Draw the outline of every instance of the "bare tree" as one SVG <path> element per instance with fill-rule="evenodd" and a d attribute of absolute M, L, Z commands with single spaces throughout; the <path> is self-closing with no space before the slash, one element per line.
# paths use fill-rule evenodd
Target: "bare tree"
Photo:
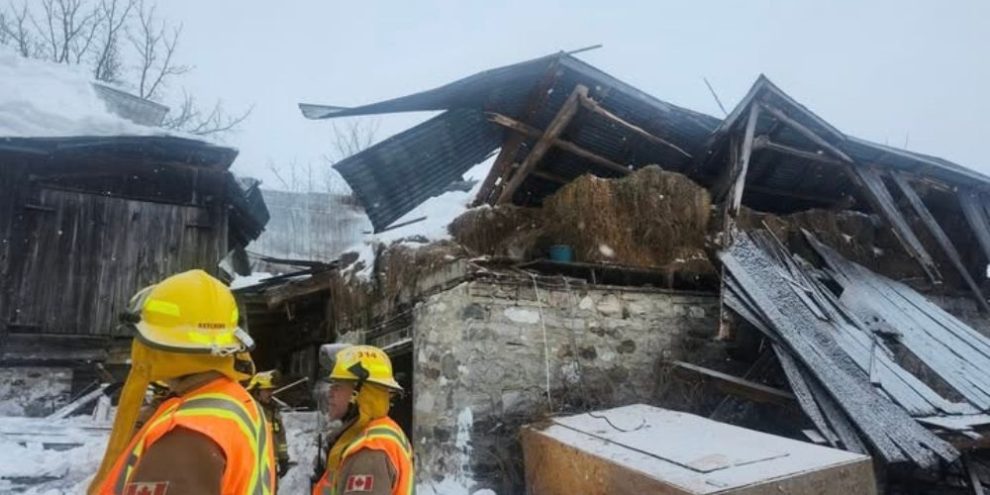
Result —
<path fill-rule="evenodd" d="M 0 44 L 13 46 L 22 57 L 30 57 L 36 54 L 37 50 L 37 46 L 31 31 L 29 30 L 28 23 L 30 19 L 30 15 L 26 2 L 18 9 L 12 3 L 7 12 L 0 12 Z"/>
<path fill-rule="evenodd" d="M 353 155 L 368 148 L 375 142 L 380 122 L 373 119 L 367 120 L 354 120 L 344 124 L 335 124 L 331 126 L 330 150 L 321 156 L 317 163 L 309 162 L 301 164 L 297 159 L 280 165 L 269 161 L 267 166 L 278 182 L 278 187 L 285 191 L 301 193 L 314 192 L 348 195 L 349 191 L 343 183 L 338 173 L 331 166 L 340 160 Z"/>
<path fill-rule="evenodd" d="M 166 88 L 194 67 L 178 63 L 176 56 L 182 32 L 182 24 L 175 25 L 157 15 L 154 0 L 95 0 L 24 0 L 18 7 L 11 3 L 5 8 L 0 5 L 0 44 L 13 46 L 21 56 L 48 60 L 58 63 L 90 66 L 94 80 L 125 84 L 143 98 L 159 102 L 168 100 Z M 164 127 L 200 135 L 219 135 L 232 131 L 247 119 L 253 109 L 230 113 L 219 99 L 211 106 L 200 107 L 195 98 L 183 91 L 183 96 L 165 121 Z M 129 46 L 121 47 L 122 35 L 126 36 Z"/>
<path fill-rule="evenodd" d="M 135 0 L 126 0 L 122 3 L 118 0 L 102 0 L 99 9 L 101 17 L 101 41 L 93 70 L 93 75 L 96 80 L 107 82 L 118 82 L 121 75 L 122 63 L 119 45 L 120 35 L 136 4 Z"/>

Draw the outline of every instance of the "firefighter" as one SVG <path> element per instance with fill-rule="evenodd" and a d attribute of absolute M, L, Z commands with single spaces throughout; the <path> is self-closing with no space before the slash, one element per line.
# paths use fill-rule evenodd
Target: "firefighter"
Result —
<path fill-rule="evenodd" d="M 199 269 L 172 276 L 135 294 L 122 317 L 123 322 L 135 331 L 131 354 L 131 368 L 121 393 L 117 413 L 103 460 L 88 490 L 88 494 L 154 494 L 249 494 L 274 495 L 275 465 L 271 434 L 259 406 L 239 382 L 253 377 L 254 367 L 247 352 L 253 344 L 249 336 L 239 328 L 237 307 L 229 288 Z M 157 380 L 165 381 L 174 396 L 163 401 L 144 426 L 135 432 L 133 428 L 148 384 Z"/>
<path fill-rule="evenodd" d="M 329 453 L 325 472 L 313 488 L 312 495 L 346 495 L 351 494 L 374 495 L 408 495 L 414 491 L 413 455 L 409 440 L 399 426 L 388 415 L 391 396 L 402 391 L 401 386 L 395 381 L 390 360 L 382 350 L 376 347 L 360 345 L 345 348 L 338 353 L 330 378 L 331 382 L 329 404 L 331 418 L 343 421 L 346 426 L 333 443 Z"/>
<path fill-rule="evenodd" d="M 286 474 L 291 465 L 286 435 L 278 405 L 274 399 L 273 393 L 275 388 L 276 370 L 256 373 L 248 386 L 248 390 L 255 398 L 263 409 L 272 429 L 275 443 L 275 452 L 278 468 L 278 474 L 280 478 Z"/>

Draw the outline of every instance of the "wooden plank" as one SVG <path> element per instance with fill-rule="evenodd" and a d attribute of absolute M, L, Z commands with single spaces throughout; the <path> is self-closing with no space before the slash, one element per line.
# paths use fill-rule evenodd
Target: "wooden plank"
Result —
<path fill-rule="evenodd" d="M 813 131 L 784 113 L 783 111 L 765 103 L 760 103 L 760 106 L 776 118 L 814 143 L 846 163 L 853 163 L 854 161 L 850 156 L 837 147 L 828 142 Z"/>
<path fill-rule="evenodd" d="M 629 168 L 606 158 L 584 149 L 568 141 L 558 138 L 552 140 L 553 146 L 597 164 L 601 165 L 621 175 L 627 175 L 631 172 Z M 546 133 L 513 118 L 496 113 L 489 113 L 489 121 L 523 134 L 528 137 L 533 138 L 539 138 Z"/>
<path fill-rule="evenodd" d="M 982 249 L 987 260 L 990 260 L 990 218 L 987 217 L 985 209 L 981 203 L 982 199 L 981 194 L 977 191 L 970 189 L 960 189 L 957 194 L 960 205 L 965 217 L 976 237 L 979 245 Z"/>
<path fill-rule="evenodd" d="M 983 313 L 990 313 L 990 308 L 978 285 L 972 277 L 962 260 L 959 252 L 913 188 L 902 174 L 892 172 L 890 175 L 928 229 L 960 274 L 973 293 L 978 306 Z"/>
<path fill-rule="evenodd" d="M 554 174 L 540 170 L 534 170 L 531 175 L 542 179 L 560 184 L 565 184 L 571 181 L 566 178 L 555 174 Z"/>
<path fill-rule="evenodd" d="M 496 196 L 494 193 L 498 185 L 505 186 L 505 181 L 512 170 L 512 165 L 514 160 L 525 140 L 525 136 L 518 134 L 512 134 L 503 144 L 490 172 L 486 177 L 473 204 L 474 207 L 484 203 L 491 203 Z M 550 90 L 556 82 L 560 73 L 560 63 L 561 57 L 556 57 L 548 66 L 540 80 L 534 87 L 527 100 L 524 113 L 521 117 L 521 121 L 531 121 L 544 106 L 550 94 Z"/>
<path fill-rule="evenodd" d="M 868 192 L 867 196 L 873 204 L 876 211 L 884 216 L 892 228 L 895 235 L 907 252 L 919 263 L 933 283 L 939 283 L 940 278 L 938 270 L 933 260 L 911 228 L 907 221 L 900 213 L 892 196 L 884 183 L 880 174 L 874 167 L 852 166 L 852 171 Z"/>
<path fill-rule="evenodd" d="M 812 422 L 818 431 L 831 446 L 838 447 L 839 438 L 826 422 L 824 415 L 815 401 L 815 397 L 800 371 L 797 364 L 784 348 L 779 345 L 774 345 L 773 348 L 793 392 L 801 408 Z"/>
<path fill-rule="evenodd" d="M 771 387 L 717 371 L 681 361 L 676 361 L 672 363 L 676 368 L 698 374 L 718 381 L 723 391 L 741 396 L 756 402 L 770 403 L 781 405 L 792 405 L 795 400 L 795 396 L 782 390 Z"/>
<path fill-rule="evenodd" d="M 587 95 L 588 87 L 578 84 L 549 124 L 543 135 L 539 139 L 515 172 L 511 176 L 499 197 L 498 203 L 506 203 L 511 201 L 513 195 L 528 175 L 551 148 L 555 139 L 562 133 L 578 111 L 580 98 Z"/>
<path fill-rule="evenodd" d="M 984 410 L 990 408 L 990 340 L 978 333 L 928 301 L 924 297 L 902 284 L 879 276 L 846 260 L 810 235 L 806 235 L 812 246 L 821 256 L 832 270 L 842 274 L 842 278 L 835 278 L 844 287 L 842 302 L 862 319 L 883 321 L 900 331 L 899 342 L 920 359 L 936 374 L 978 408 Z"/>
<path fill-rule="evenodd" d="M 793 288 L 770 258 L 759 249 L 747 235 L 743 234 L 729 248 L 720 254 L 722 261 L 760 310 L 779 337 L 821 383 L 885 461 L 894 463 L 910 461 L 922 467 L 937 465 L 940 459 L 953 461 L 959 453 L 951 446 L 917 424 L 906 412 L 884 395 L 879 394 L 869 382 L 867 376 L 832 339 L 827 328 L 793 293 Z"/>
<path fill-rule="evenodd" d="M 282 285 L 270 288 L 265 291 L 266 302 L 269 309 L 276 309 L 284 303 L 296 298 L 329 290 L 335 277 L 337 276 L 335 271 L 327 271 L 329 272 L 318 273 L 313 275 L 309 278 L 299 281 L 293 282 L 289 281 Z"/>
<path fill-rule="evenodd" d="M 768 135 L 762 135 L 755 138 L 754 145 L 754 150 L 766 150 L 818 162 L 835 165 L 844 165 L 843 161 L 828 156 L 820 153 L 811 152 L 773 142 Z"/>
<path fill-rule="evenodd" d="M 581 105 L 594 113 L 622 126 L 636 134 L 653 143 L 670 148 L 676 151 L 687 158 L 693 158 L 692 155 L 678 146 L 666 140 L 652 134 L 638 126 L 625 120 L 604 108 L 597 102 L 585 95 L 581 100 Z"/>

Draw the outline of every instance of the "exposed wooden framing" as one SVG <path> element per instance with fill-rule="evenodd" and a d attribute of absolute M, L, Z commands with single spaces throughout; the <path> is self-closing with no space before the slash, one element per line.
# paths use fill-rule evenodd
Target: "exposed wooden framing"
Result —
<path fill-rule="evenodd" d="M 907 221 L 899 211 L 893 198 L 883 181 L 881 174 L 874 167 L 858 166 L 847 167 L 855 181 L 867 192 L 867 196 L 875 211 L 883 215 L 907 253 L 913 257 L 922 267 L 931 281 L 936 284 L 940 283 L 940 275 L 933 260 L 909 225 Z"/>
<path fill-rule="evenodd" d="M 677 369 L 698 374 L 717 381 L 718 387 L 727 393 L 744 397 L 755 402 L 768 403 L 782 405 L 795 405 L 795 397 L 790 393 L 771 387 L 703 367 L 680 361 L 673 361 L 673 365 Z"/>
<path fill-rule="evenodd" d="M 987 216 L 986 211 L 982 203 L 981 195 L 978 191 L 969 189 L 960 189 L 957 194 L 960 206 L 975 236 L 985 255 L 987 260 L 990 260 L 990 220 Z"/>
<path fill-rule="evenodd" d="M 768 135 L 762 135 L 755 138 L 754 145 L 754 150 L 766 150 L 797 157 L 828 164 L 837 165 L 844 165 L 845 163 L 840 160 L 832 158 L 826 155 L 803 150 L 785 145 L 773 142 Z"/>
<path fill-rule="evenodd" d="M 568 141 L 556 137 L 551 144 L 563 150 L 592 162 L 603 166 L 622 175 L 626 175 L 631 172 L 629 168 L 580 147 Z M 520 133 L 532 138 L 540 138 L 544 133 L 536 128 L 507 116 L 495 113 L 489 113 L 489 120 L 492 122 Z"/>
<path fill-rule="evenodd" d="M 579 84 L 572 92 L 551 121 L 543 134 L 508 181 L 499 196 L 498 203 L 506 203 L 511 201 L 512 197 L 528 175 L 551 148 L 555 139 L 561 134 L 576 114 L 578 110 L 581 97 L 587 95 L 588 87 Z"/>
<path fill-rule="evenodd" d="M 775 117 L 816 144 L 843 161 L 851 164 L 855 161 L 844 152 L 821 137 L 816 133 L 802 124 L 793 119 L 780 110 L 766 103 L 760 103 L 761 107 Z"/>
<path fill-rule="evenodd" d="M 734 219 L 738 214 L 740 207 L 753 148 L 753 144 L 756 126 L 760 113 L 760 106 L 753 105 L 750 109 L 742 141 L 739 145 L 740 149 L 739 155 L 730 165 L 732 184 L 726 202 L 726 214 Z"/>
<path fill-rule="evenodd" d="M 535 170 L 530 174 L 535 177 L 561 184 L 565 184 L 569 182 L 567 178 L 554 174 L 540 170 Z"/>
<path fill-rule="evenodd" d="M 674 144 L 668 141 L 656 136 L 641 128 L 625 120 L 604 108 L 598 103 L 589 97 L 585 96 L 581 98 L 582 106 L 595 113 L 622 126 L 648 140 L 654 143 L 673 149 L 687 158 L 693 158 L 691 154 Z"/>
<path fill-rule="evenodd" d="M 911 205 L 960 274 L 973 293 L 979 307 L 982 312 L 990 314 L 990 308 L 978 285 L 972 277 L 962 260 L 959 252 L 913 188 L 908 182 L 904 175 L 891 172 L 891 176 Z"/>
<path fill-rule="evenodd" d="M 268 289 L 264 294 L 267 305 L 269 309 L 275 309 L 279 307 L 284 303 L 296 298 L 324 291 L 329 290 L 337 271 L 332 270 L 324 272 L 313 274 L 310 278 L 296 282 L 287 282 L 282 285 Z"/>
<path fill-rule="evenodd" d="M 512 134 L 502 145 L 491 171 L 485 179 L 474 202 L 474 206 L 491 202 L 497 185 L 504 185 L 506 179 L 511 172 L 513 162 L 520 148 L 525 143 L 525 136 L 518 134 Z M 559 76 L 560 64 L 560 57 L 557 57 L 549 64 L 540 81 L 533 89 L 528 99 L 525 110 L 521 118 L 524 121 L 530 121 L 543 107 L 548 98 L 549 90 L 555 83 Z"/>

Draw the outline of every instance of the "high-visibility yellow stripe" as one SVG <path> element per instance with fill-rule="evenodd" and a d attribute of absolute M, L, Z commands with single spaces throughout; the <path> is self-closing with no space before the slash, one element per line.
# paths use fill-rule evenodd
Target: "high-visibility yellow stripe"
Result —
<path fill-rule="evenodd" d="M 166 301 L 154 299 L 147 299 L 144 305 L 144 310 L 146 311 L 177 317 L 181 316 L 181 311 L 179 306 L 174 303 Z"/>

